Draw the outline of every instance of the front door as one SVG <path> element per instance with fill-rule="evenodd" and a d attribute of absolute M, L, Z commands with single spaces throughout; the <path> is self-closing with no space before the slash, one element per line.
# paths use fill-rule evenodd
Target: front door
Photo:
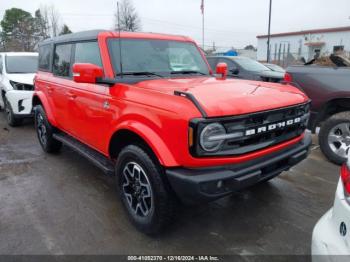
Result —
<path fill-rule="evenodd" d="M 102 152 L 105 147 L 104 143 L 103 134 L 106 134 L 113 119 L 113 114 L 109 107 L 110 103 L 109 87 L 105 85 L 78 83 L 73 82 L 73 84 L 69 89 L 67 96 L 68 96 L 68 106 L 69 114 L 68 118 L 71 123 L 72 130 L 72 134 L 81 141 Z M 92 41 L 88 42 L 75 43 L 74 48 L 73 63 L 91 63 L 102 67 L 101 58 L 98 45 L 96 41 Z"/>

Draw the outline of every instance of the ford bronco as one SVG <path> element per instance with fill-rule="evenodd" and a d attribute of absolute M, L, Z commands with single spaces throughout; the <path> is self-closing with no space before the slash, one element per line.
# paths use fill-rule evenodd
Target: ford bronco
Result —
<path fill-rule="evenodd" d="M 227 69 L 226 64 L 219 64 L 214 75 L 202 52 L 193 40 L 186 37 L 160 34 L 100 31 L 88 31 L 61 36 L 43 41 L 39 46 L 39 70 L 36 76 L 33 103 L 35 114 L 35 124 L 39 141 L 44 151 L 51 153 L 59 151 L 64 143 L 101 168 L 106 174 L 115 175 L 117 187 L 123 204 L 132 221 L 138 229 L 149 234 L 159 232 L 174 218 L 177 203 L 181 202 L 191 204 L 214 200 L 255 184 L 271 179 L 307 157 L 311 136 L 305 130 L 309 115 L 309 99 L 304 93 L 291 85 L 243 80 L 226 79 Z"/>

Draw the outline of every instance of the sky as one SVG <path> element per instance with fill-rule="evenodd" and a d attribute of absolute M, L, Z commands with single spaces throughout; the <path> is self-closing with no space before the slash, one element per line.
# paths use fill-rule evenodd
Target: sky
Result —
<path fill-rule="evenodd" d="M 205 36 L 204 41 L 206 46 L 212 46 L 214 41 L 216 47 L 229 48 L 242 48 L 249 44 L 257 45 L 256 35 L 267 34 L 268 20 L 269 0 L 204 0 L 205 6 Z M 272 0 L 272 12 L 271 33 L 275 33 L 333 27 L 350 26 L 350 0 Z M 202 17 L 200 7 L 201 0 L 132 0 L 137 12 L 141 19 L 142 31 L 186 35 L 196 40 L 198 44 L 202 45 Z M 13 7 L 20 8 L 32 13 L 42 5 L 49 5 L 54 4 L 60 15 L 61 21 L 68 25 L 74 32 L 93 29 L 112 29 L 115 21 L 114 15 L 116 11 L 116 0 L 0 0 L 0 20 L 3 17 L 5 10 Z"/>

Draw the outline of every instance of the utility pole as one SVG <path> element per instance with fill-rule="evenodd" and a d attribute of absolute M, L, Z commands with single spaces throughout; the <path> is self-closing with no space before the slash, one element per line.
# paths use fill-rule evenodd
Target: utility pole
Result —
<path fill-rule="evenodd" d="M 203 50 L 205 50 L 204 43 L 204 0 L 201 0 L 201 7 L 200 5 L 202 16 L 202 46 Z"/>
<path fill-rule="evenodd" d="M 270 60 L 270 36 L 271 20 L 271 16 L 272 4 L 272 0 L 270 0 L 269 7 L 269 16 L 268 29 L 268 33 L 267 48 L 267 61 L 269 64 Z"/>

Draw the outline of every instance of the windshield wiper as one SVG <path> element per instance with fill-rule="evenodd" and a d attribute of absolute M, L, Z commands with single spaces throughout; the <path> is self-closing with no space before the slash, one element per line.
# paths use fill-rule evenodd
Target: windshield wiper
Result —
<path fill-rule="evenodd" d="M 139 71 L 141 72 L 126 72 L 115 74 L 118 76 L 127 75 L 140 76 L 144 75 L 149 76 L 157 76 L 163 78 L 163 76 L 155 73 L 153 72 L 143 71 Z"/>
<path fill-rule="evenodd" d="M 208 74 L 199 71 L 191 70 L 183 70 L 179 71 L 171 71 L 171 74 L 195 74 L 206 75 Z"/>

